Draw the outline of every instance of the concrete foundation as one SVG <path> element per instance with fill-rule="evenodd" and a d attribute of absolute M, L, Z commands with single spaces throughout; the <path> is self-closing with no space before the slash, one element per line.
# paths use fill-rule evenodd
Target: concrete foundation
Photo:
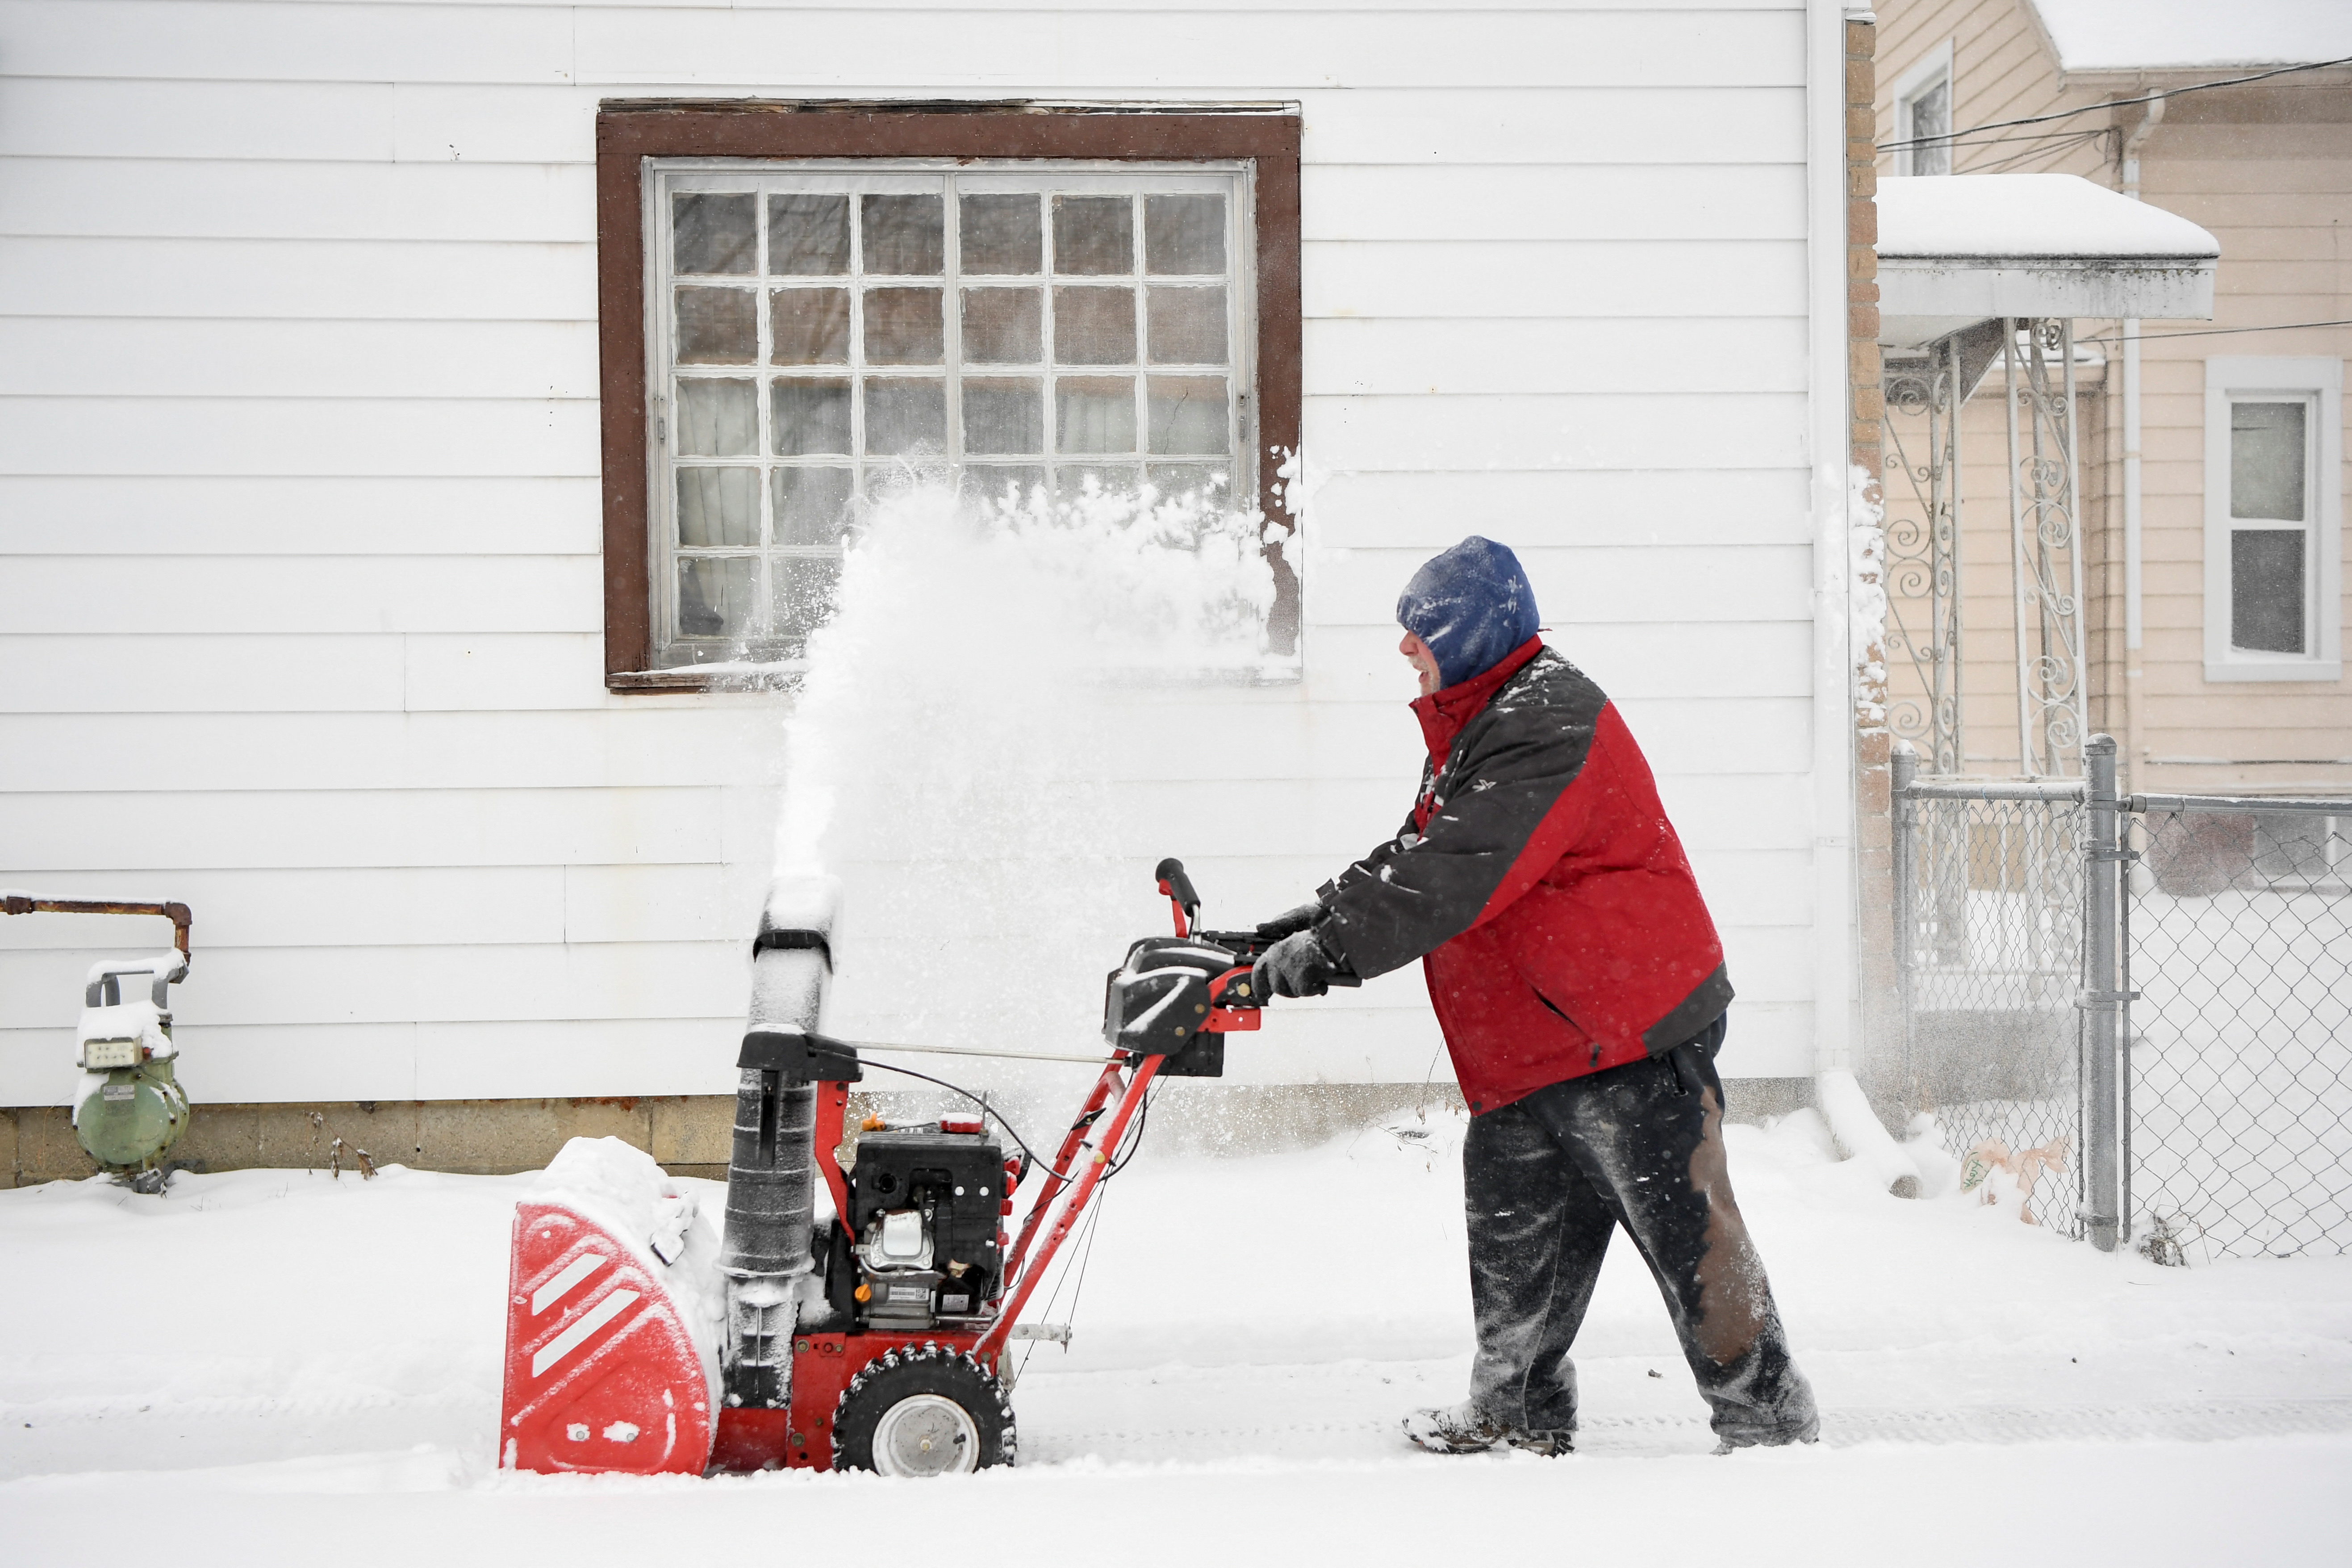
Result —
<path fill-rule="evenodd" d="M 506 1173 L 542 1168 L 570 1138 L 614 1136 L 645 1150 L 674 1174 L 724 1180 L 734 1101 L 732 1096 L 632 1098 L 202 1105 L 170 1158 L 212 1172 L 250 1168 L 355 1169 L 362 1150 L 376 1163 L 465 1173 Z M 1148 1126 L 1153 1152 L 1239 1157 L 1314 1146 L 1388 1117 L 1463 1103 L 1452 1085 L 1351 1084 L 1257 1086 L 1183 1080 L 1157 1095 Z M 9 1186 L 87 1178 L 98 1169 L 79 1146 L 65 1107 L 0 1108 L 0 1180 Z M 1811 1079 L 1736 1079 L 1727 1084 L 1727 1121 L 1755 1121 L 1811 1104 Z M 944 1097 L 899 1093 L 855 1093 L 846 1118 L 852 1134 L 868 1114 L 902 1121 L 937 1115 Z M 1014 1112 L 1023 1131 L 1048 1155 L 1063 1129 L 1045 1114 Z"/>

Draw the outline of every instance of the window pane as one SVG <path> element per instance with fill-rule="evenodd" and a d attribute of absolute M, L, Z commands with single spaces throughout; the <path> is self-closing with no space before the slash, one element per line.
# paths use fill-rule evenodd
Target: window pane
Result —
<path fill-rule="evenodd" d="M 677 470 L 677 541 L 681 547 L 750 546 L 759 544 L 758 469 L 750 468 L 682 468 Z"/>
<path fill-rule="evenodd" d="M 900 456 L 943 453 L 946 444 L 944 383 L 939 379 L 873 378 L 865 383 L 866 452 L 873 456 Z"/>
<path fill-rule="evenodd" d="M 938 289 L 875 289 L 865 293 L 865 362 L 873 364 L 940 364 L 943 361 L 942 291 Z"/>
<path fill-rule="evenodd" d="M 1031 505 L 1036 492 L 1045 484 L 1045 470 L 1040 467 L 1019 465 L 971 465 L 964 468 L 958 490 L 966 502 L 992 510 L 1016 510 Z"/>
<path fill-rule="evenodd" d="M 1227 357 L 1226 293 L 1223 288 L 1151 287 L 1146 289 L 1150 359 L 1153 363 L 1223 364 Z"/>
<path fill-rule="evenodd" d="M 1086 494 L 1089 486 L 1098 492 L 1130 495 L 1139 490 L 1141 483 L 1140 470 L 1133 465 L 1088 464 L 1080 466 L 1063 467 L 1056 469 L 1057 501 L 1066 503 Z"/>
<path fill-rule="evenodd" d="M 2305 535 L 2298 530 L 2238 530 L 2231 533 L 2231 645 L 2242 649 L 2295 654 L 2305 653 Z"/>
<path fill-rule="evenodd" d="M 1056 196 L 1054 204 L 1055 271 L 1065 274 L 1102 275 L 1129 274 L 1134 270 L 1133 200 L 1125 196 Z"/>
<path fill-rule="evenodd" d="M 757 595 L 758 561 L 756 557 L 687 558 L 678 561 L 678 632 L 681 637 L 740 639 L 751 636 Z"/>
<path fill-rule="evenodd" d="M 769 196 L 769 274 L 778 276 L 843 276 L 850 271 L 849 199 L 845 194 L 792 194 Z"/>
<path fill-rule="evenodd" d="M 747 379 L 682 379 L 677 382 L 675 403 L 677 452 L 688 456 L 740 456 L 755 454 L 757 446 L 756 384 Z"/>
<path fill-rule="evenodd" d="M 1129 453 L 1136 450 L 1136 424 L 1133 379 L 1125 377 L 1065 377 L 1055 383 L 1055 416 L 1058 450 L 1066 453 Z"/>
<path fill-rule="evenodd" d="M 1226 386 L 1223 377 L 1180 377 L 1154 376 L 1148 379 L 1147 395 L 1151 453 L 1223 454 L 1229 449 Z"/>
<path fill-rule="evenodd" d="M 754 196 L 750 194 L 676 193 L 673 196 L 673 270 L 679 275 L 751 274 L 755 268 Z"/>
<path fill-rule="evenodd" d="M 677 359 L 679 363 L 750 363 L 756 356 L 755 296 L 750 289 L 681 287 L 676 290 Z"/>
<path fill-rule="evenodd" d="M 1041 198 L 1034 195 L 978 195 L 961 197 L 961 270 L 967 274 L 1033 275 L 1041 271 L 1043 261 Z"/>
<path fill-rule="evenodd" d="M 944 271 L 944 197 L 929 195 L 867 195 L 862 202 L 863 270 L 867 274 L 936 276 Z"/>
<path fill-rule="evenodd" d="M 772 291 L 772 362 L 782 364 L 847 363 L 849 356 L 849 290 L 837 288 L 803 288 Z"/>
<path fill-rule="evenodd" d="M 1903 133 L 1906 139 L 1948 137 L 1950 131 L 1950 85 L 1948 78 L 1909 98 L 1908 124 Z M 1951 153 L 1948 142 L 1910 147 L 1910 169 L 1915 175 L 1949 175 Z"/>
<path fill-rule="evenodd" d="M 1041 380 L 974 378 L 962 382 L 963 447 L 966 452 L 979 455 L 1035 455 L 1044 452 L 1044 404 Z"/>
<path fill-rule="evenodd" d="M 1054 291 L 1055 363 L 1076 364 L 1129 364 L 1136 360 L 1135 295 L 1129 288 L 1058 287 Z"/>
<path fill-rule="evenodd" d="M 801 658 L 808 636 L 830 616 L 841 568 L 838 558 L 782 556 L 770 558 L 773 596 L 772 634 L 782 645 L 774 653 L 785 658 Z"/>
<path fill-rule="evenodd" d="M 1231 492 L 1228 470 L 1219 466 L 1152 464 L 1147 466 L 1146 478 L 1163 500 L 1195 500 L 1205 508 L 1217 509 L 1231 503 Z"/>
<path fill-rule="evenodd" d="M 846 468 L 781 468 L 773 470 L 774 542 L 781 545 L 811 546 L 837 546 L 852 522 L 856 472 Z"/>
<path fill-rule="evenodd" d="M 848 454 L 851 449 L 850 383 L 840 379 L 778 379 L 772 384 L 772 434 L 776 456 Z"/>
<path fill-rule="evenodd" d="M 2231 515 L 2235 518 L 2301 522 L 2305 517 L 2306 405 L 2301 402 L 2265 403 L 2238 402 L 2231 405 Z"/>
<path fill-rule="evenodd" d="M 1157 275 L 1221 273 L 1226 270 L 1225 207 L 1223 196 L 1213 195 L 1154 195 L 1145 197 L 1145 247 L 1147 270 Z"/>
<path fill-rule="evenodd" d="M 984 288 L 962 290 L 963 331 L 962 357 L 966 363 L 1037 363 L 1042 358 L 1042 289 Z"/>

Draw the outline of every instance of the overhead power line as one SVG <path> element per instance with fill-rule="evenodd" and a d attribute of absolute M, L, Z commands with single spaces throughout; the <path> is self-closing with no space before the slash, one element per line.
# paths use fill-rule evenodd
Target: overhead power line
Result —
<path fill-rule="evenodd" d="M 2053 144 L 2030 147 L 1988 163 L 1973 164 L 1965 169 L 1956 169 L 1955 173 L 1985 174 L 2005 171 L 2019 164 L 2060 156 L 2106 134 L 2105 128 L 2092 131 L 2074 132 L 2060 138 L 2032 138 L 2037 142 L 2049 141 Z"/>
<path fill-rule="evenodd" d="M 1988 123 L 1937 136 L 1918 137 L 1876 143 L 1876 151 L 1889 151 L 1900 148 L 1953 143 L 1956 138 L 1973 135 L 1979 132 L 2044 123 L 2083 114 L 2153 102 L 2191 92 L 2263 80 L 2281 76 L 2352 64 L 2352 55 L 2335 59 L 2291 65 L 2237 78 L 2194 84 L 2154 92 L 2138 98 L 2106 100 L 2047 114 Z"/>
<path fill-rule="evenodd" d="M 2144 342 L 2173 338 L 2313 329 L 2352 325 L 2352 319 L 2334 320 L 2222 329 L 2195 329 L 2174 331 L 2141 332 L 2138 340 Z M 2109 342 L 2125 341 L 2120 334 L 2075 339 L 2076 342 Z"/>

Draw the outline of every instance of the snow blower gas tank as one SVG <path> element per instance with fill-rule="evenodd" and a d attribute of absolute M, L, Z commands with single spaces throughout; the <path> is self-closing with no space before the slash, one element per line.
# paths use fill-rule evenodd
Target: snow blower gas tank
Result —
<path fill-rule="evenodd" d="M 999 1226 L 1009 1188 L 1003 1147 L 982 1132 L 982 1118 L 973 1115 L 920 1127 L 867 1131 L 858 1139 L 850 1181 L 850 1230 L 855 1236 L 856 1279 L 845 1270 L 829 1270 L 830 1282 L 849 1300 L 834 1303 L 879 1327 L 926 1327 L 937 1319 L 971 1316 L 1002 1289 L 1002 1247 Z"/>

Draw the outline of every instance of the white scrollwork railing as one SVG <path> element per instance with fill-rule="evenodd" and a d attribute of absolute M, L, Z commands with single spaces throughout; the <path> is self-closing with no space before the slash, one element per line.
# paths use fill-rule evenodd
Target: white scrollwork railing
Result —
<path fill-rule="evenodd" d="M 1885 369 L 1883 448 L 1907 482 L 1907 499 L 1890 483 L 1885 489 L 1888 616 L 1885 640 L 1889 668 L 1888 722 L 1895 734 L 1922 747 L 1932 773 L 1956 773 L 1961 767 L 1959 512 L 1959 412 L 1965 395 L 1958 339 L 1949 337 L 1931 346 L 1925 360 L 1891 360 Z M 1909 679 L 1893 679 L 1907 666 Z"/>
<path fill-rule="evenodd" d="M 2079 477 L 2074 412 L 2076 407 L 2071 321 L 2053 319 L 2011 322 L 2003 344 L 2011 536 L 2021 772 L 2031 777 L 2079 776 L 2087 722 L 2083 616 L 2084 571 L 2078 515 Z"/>

